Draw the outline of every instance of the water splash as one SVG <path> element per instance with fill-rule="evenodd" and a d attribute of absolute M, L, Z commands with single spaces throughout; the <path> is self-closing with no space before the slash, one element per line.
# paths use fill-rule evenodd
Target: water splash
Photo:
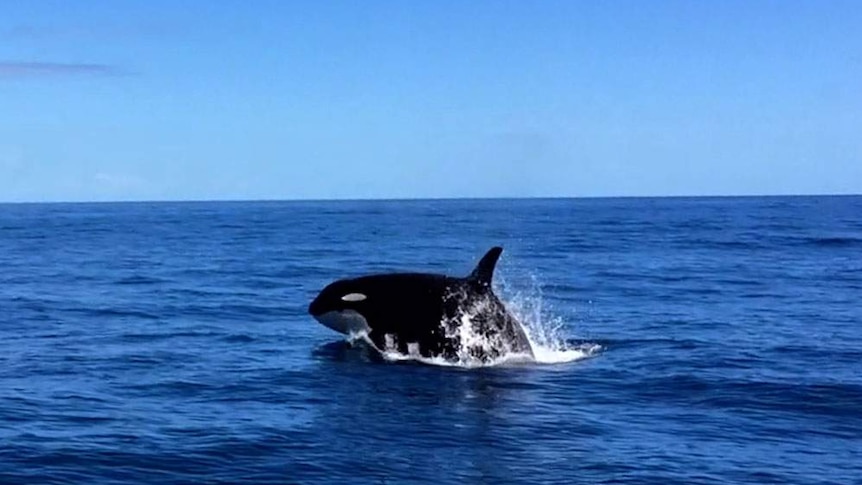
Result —
<path fill-rule="evenodd" d="M 400 352 L 393 340 L 387 340 L 383 349 L 378 348 L 365 333 L 354 334 L 349 337 L 351 342 L 367 345 L 374 349 L 387 361 L 394 362 L 413 361 L 425 364 L 452 367 L 473 368 L 497 366 L 538 364 L 545 365 L 569 363 L 595 356 L 602 350 L 601 344 L 568 340 L 564 336 L 565 320 L 546 311 L 540 286 L 533 276 L 527 291 L 514 290 L 501 278 L 501 292 L 497 294 L 506 307 L 521 324 L 530 343 L 532 354 L 512 350 L 507 343 L 499 342 L 499 335 L 488 337 L 478 330 L 471 318 L 484 310 L 482 301 L 464 310 L 452 321 L 443 323 L 447 336 L 454 337 L 462 344 L 453 360 L 441 356 L 433 357 L 422 356 L 415 347 L 408 346 L 408 353 Z M 496 354 L 493 349 L 504 349 L 498 356 L 492 359 L 481 359 L 478 355 Z"/>
<path fill-rule="evenodd" d="M 564 331 L 566 323 L 561 317 L 555 315 L 546 308 L 541 287 L 536 277 L 531 275 L 529 283 L 526 290 L 515 288 L 504 277 L 499 277 L 501 289 L 499 296 L 504 302 L 508 309 L 522 325 L 531 345 L 534 355 L 533 362 L 540 364 L 557 364 L 573 362 L 591 357 L 601 352 L 602 346 L 596 343 L 584 342 L 574 342 L 565 338 Z"/>

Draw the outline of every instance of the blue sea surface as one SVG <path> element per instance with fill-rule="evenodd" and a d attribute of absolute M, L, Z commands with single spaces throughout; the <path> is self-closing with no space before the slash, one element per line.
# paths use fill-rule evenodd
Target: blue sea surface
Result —
<path fill-rule="evenodd" d="M 0 484 L 208 483 L 403 483 L 862 484 L 862 197 L 822 197 L 141 203 L 0 204 Z M 331 280 L 368 273 L 404 270 L 466 274 L 493 244 L 505 247 L 494 285 L 534 331 L 545 332 L 548 346 L 600 349 L 588 357 L 564 362 L 462 367 L 382 359 L 314 321 L 306 312 L 309 301 Z"/>

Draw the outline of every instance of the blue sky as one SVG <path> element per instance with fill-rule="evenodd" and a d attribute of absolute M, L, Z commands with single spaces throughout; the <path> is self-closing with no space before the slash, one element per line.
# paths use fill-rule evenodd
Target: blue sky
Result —
<path fill-rule="evenodd" d="M 68 1 L 5 0 L 0 7 L 0 201 L 248 199 L 687 195 L 862 193 L 862 9 L 856 1 L 477 1 L 138 1 Z"/>

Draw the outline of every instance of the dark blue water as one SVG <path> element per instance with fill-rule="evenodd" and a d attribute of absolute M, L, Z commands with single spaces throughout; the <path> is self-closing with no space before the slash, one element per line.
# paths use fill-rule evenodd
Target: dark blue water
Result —
<path fill-rule="evenodd" d="M 0 205 L 0 483 L 573 483 L 730 484 L 749 483 L 862 484 L 862 197 L 802 197 L 778 198 L 80 204 Z M 601 345 L 595 356 L 566 363 L 508 365 L 470 369 L 380 360 L 360 346 L 350 346 L 304 313 L 311 298 L 330 280 L 369 272 L 412 270 L 465 274 L 490 245 L 504 245 L 497 286 L 517 304 L 543 314 L 530 322 L 566 340 L 566 346 Z"/>

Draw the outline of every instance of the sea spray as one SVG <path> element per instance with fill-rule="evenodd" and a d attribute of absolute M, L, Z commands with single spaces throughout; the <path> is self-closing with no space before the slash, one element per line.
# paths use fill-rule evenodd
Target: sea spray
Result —
<path fill-rule="evenodd" d="M 408 353 L 401 352 L 393 339 L 385 339 L 384 348 L 377 348 L 366 333 L 352 334 L 348 339 L 354 343 L 361 343 L 375 349 L 385 360 L 393 362 L 412 361 L 433 365 L 470 368 L 509 365 L 542 364 L 557 364 L 573 362 L 594 356 L 603 349 L 598 344 L 586 342 L 575 342 L 566 338 L 564 331 L 567 325 L 561 317 L 554 315 L 546 308 L 538 280 L 531 276 L 525 291 L 515 288 L 503 278 L 499 278 L 502 293 L 501 300 L 510 312 L 521 324 L 530 342 L 533 355 L 509 349 L 498 341 L 499 334 L 487 336 L 476 330 L 477 326 L 474 317 L 482 312 L 482 301 L 463 309 L 453 320 L 441 322 L 447 335 L 460 343 L 455 359 L 448 359 L 441 356 L 429 357 L 422 356 L 417 349 L 408 346 Z M 478 357 L 486 354 L 491 349 L 505 349 L 502 353 L 490 359 Z"/>
<path fill-rule="evenodd" d="M 587 342 L 575 342 L 567 338 L 563 330 L 568 326 L 561 317 L 553 314 L 552 309 L 547 308 L 539 280 L 533 275 L 529 275 L 529 283 L 513 284 L 501 274 L 498 278 L 500 285 L 500 296 L 509 310 L 522 325 L 530 341 L 534 356 L 533 361 L 539 364 L 556 364 L 576 361 L 593 356 L 602 350 L 601 344 Z"/>

